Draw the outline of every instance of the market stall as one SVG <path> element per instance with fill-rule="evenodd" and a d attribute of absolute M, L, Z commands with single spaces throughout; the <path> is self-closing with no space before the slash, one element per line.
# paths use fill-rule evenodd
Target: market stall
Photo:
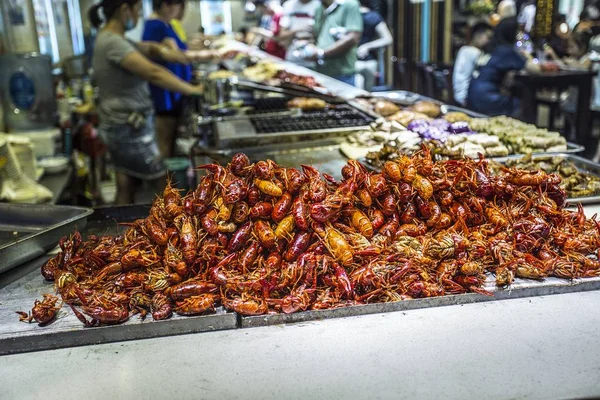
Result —
<path fill-rule="evenodd" d="M 338 317 L 350 324 L 360 323 L 359 315 L 386 313 L 385 330 L 392 334 L 404 311 L 436 315 L 458 313 L 460 304 L 485 314 L 504 300 L 551 295 L 553 300 L 535 299 L 541 307 L 563 299 L 594 299 L 600 286 L 600 261 L 597 255 L 600 234 L 594 218 L 598 188 L 594 176 L 600 169 L 572 155 L 580 149 L 558 135 L 507 119 L 489 119 L 406 93 L 374 98 L 302 68 L 285 65 L 286 77 L 297 84 L 273 86 L 265 79 L 246 82 L 238 76 L 230 82 L 241 97 L 225 99 L 211 110 L 236 109 L 229 115 L 200 115 L 197 142 L 191 157 L 217 158 L 222 165 L 204 162 L 198 184 L 187 195 L 169 186 L 152 206 L 98 209 L 60 241 L 60 249 L 42 257 L 37 253 L 0 275 L 0 355 L 96 344 L 112 349 L 107 343 L 211 331 L 205 340 L 221 340 L 231 349 L 244 333 L 243 328 L 258 327 L 271 335 L 270 325 L 321 320 L 315 329 L 342 329 Z M 173 347 L 180 338 L 146 340 L 152 348 L 164 342 Z M 299 326 L 282 328 L 282 342 L 287 342 Z M 298 88 L 299 79 L 319 86 Z M 522 307 L 522 300 L 512 300 L 507 307 Z M 588 203 L 584 208 L 566 209 L 581 201 Z M 438 332 L 436 342 L 437 349 L 445 339 Z M 38 229 L 56 231 L 51 223 Z M 363 318 L 376 324 L 378 317 L 369 316 Z M 533 153 L 530 159 L 521 160 L 523 153 Z M 516 312 L 525 321 L 529 314 Z M 358 351 L 355 356 L 373 357 Z M 66 233 L 58 232 L 55 241 Z"/>

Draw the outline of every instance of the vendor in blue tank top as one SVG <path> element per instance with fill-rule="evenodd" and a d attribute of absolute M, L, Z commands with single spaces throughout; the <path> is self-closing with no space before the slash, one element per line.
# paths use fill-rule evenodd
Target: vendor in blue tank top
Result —
<path fill-rule="evenodd" d="M 180 125 L 184 123 L 183 119 L 184 103 L 185 98 L 179 93 L 174 93 L 151 84 L 150 87 L 151 95 L 156 115 L 155 121 L 157 140 L 162 157 L 173 157 L 176 133 Z M 145 23 L 142 40 L 157 42 L 176 50 L 187 51 L 187 46 L 178 36 L 170 24 L 171 20 L 180 14 L 181 8 L 185 6 L 184 0 L 153 0 L 153 13 Z M 192 71 L 190 65 L 170 63 L 161 64 L 178 77 L 187 82 L 191 82 Z"/>

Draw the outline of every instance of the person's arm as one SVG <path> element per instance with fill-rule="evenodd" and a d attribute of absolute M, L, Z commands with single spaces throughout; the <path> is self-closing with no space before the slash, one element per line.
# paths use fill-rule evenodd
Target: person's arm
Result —
<path fill-rule="evenodd" d="M 316 53 L 308 59 L 315 60 L 333 58 L 343 55 L 352 48 L 358 46 L 362 35 L 363 25 L 362 17 L 357 4 L 348 3 L 350 4 L 347 10 L 344 26 L 347 30 L 347 33 L 327 49 L 317 49 Z"/>
<path fill-rule="evenodd" d="M 295 30 L 284 28 L 282 27 L 278 34 L 274 38 L 277 42 L 283 45 L 289 45 L 296 36 L 300 33 L 304 33 L 307 38 L 311 37 L 313 32 L 311 28 L 299 29 L 293 29 Z"/>
<path fill-rule="evenodd" d="M 357 54 L 359 58 L 363 58 L 367 56 L 370 51 L 375 50 L 381 48 L 385 48 L 393 43 L 393 37 L 386 23 L 383 21 L 376 26 L 376 32 L 378 36 L 378 39 L 363 44 L 359 46 L 357 50 Z"/>
<path fill-rule="evenodd" d="M 271 39 L 274 35 L 272 34 L 274 33 L 269 30 L 264 28 L 258 27 L 254 27 L 250 29 L 250 32 L 254 33 L 255 35 L 260 36 L 264 38 Z"/>
<path fill-rule="evenodd" d="M 353 47 L 357 46 L 360 42 L 362 32 L 352 31 L 354 32 L 349 32 L 340 39 L 328 48 L 323 50 L 323 57 L 326 58 L 336 57 L 344 54 Z"/>
<path fill-rule="evenodd" d="M 525 66 L 525 70 L 528 72 L 535 73 L 537 73 L 541 71 L 541 67 L 540 67 L 539 63 L 535 63 L 531 60 L 528 60 Z"/>
<path fill-rule="evenodd" d="M 197 95 L 202 93 L 200 87 L 189 84 L 182 80 L 165 68 L 151 61 L 138 51 L 133 51 L 123 57 L 120 64 L 124 69 L 161 88 L 186 95 Z"/>
<path fill-rule="evenodd" d="M 546 44 L 545 46 L 544 44 L 544 54 L 549 60 L 554 62 L 555 63 L 560 67 L 564 67 L 565 66 L 565 62 L 557 55 L 554 49 L 550 46 Z M 568 60 L 567 63 L 568 65 Z"/>
<path fill-rule="evenodd" d="M 525 59 L 526 60 L 524 68 L 525 71 L 533 73 L 537 73 L 541 71 L 541 67 L 540 67 L 539 63 L 535 63 L 532 55 L 525 51 L 522 51 L 521 54 Z"/>
<path fill-rule="evenodd" d="M 170 37 L 165 37 L 161 42 L 162 45 L 171 49 L 175 50 L 179 50 L 176 40 Z"/>
<path fill-rule="evenodd" d="M 189 64 L 196 62 L 210 61 L 218 57 L 217 52 L 212 50 L 203 50 L 183 52 L 177 48 L 173 49 L 160 43 L 152 42 L 138 42 L 136 45 L 137 49 L 145 56 L 150 59 L 172 63 Z"/>
<path fill-rule="evenodd" d="M 278 33 L 274 39 L 281 44 L 287 44 L 291 43 L 297 32 L 297 30 L 290 29 L 291 23 L 291 17 L 289 16 L 290 10 L 286 6 L 287 3 L 283 5 L 284 10 L 284 14 L 280 20 L 280 28 Z"/>
<path fill-rule="evenodd" d="M 136 43 L 136 47 L 142 55 L 153 60 L 155 60 L 173 63 L 189 64 L 193 61 L 183 52 L 178 49 L 179 48 L 174 49 L 161 43 L 147 41 Z"/>

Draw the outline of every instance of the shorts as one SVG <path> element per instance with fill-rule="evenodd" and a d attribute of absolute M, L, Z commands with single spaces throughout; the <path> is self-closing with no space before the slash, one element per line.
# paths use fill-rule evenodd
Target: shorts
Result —
<path fill-rule="evenodd" d="M 176 101 L 173 101 L 172 108 L 168 110 L 163 110 L 155 109 L 155 116 L 161 116 L 168 117 L 179 118 L 184 115 L 187 104 L 187 99 L 183 97 Z"/>
<path fill-rule="evenodd" d="M 98 129 L 99 134 L 106 145 L 110 154 L 115 170 L 132 177 L 147 180 L 151 180 L 163 177 L 166 173 L 166 169 L 158 148 L 155 135 L 153 117 L 147 117 L 144 124 L 137 130 L 129 124 L 110 125 L 101 123 Z"/>

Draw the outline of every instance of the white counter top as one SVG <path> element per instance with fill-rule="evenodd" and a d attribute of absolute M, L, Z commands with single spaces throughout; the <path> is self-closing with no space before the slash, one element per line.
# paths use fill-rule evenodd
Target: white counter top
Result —
<path fill-rule="evenodd" d="M 347 399 L 452 398 L 502 399 L 507 398 L 580 398 L 600 395 L 600 292 L 590 292 L 482 303 L 319 321 L 301 324 L 216 332 L 23 354 L 0 357 L 0 399 L 56 399 L 75 398 L 98 399 L 220 399 L 343 398 Z"/>

